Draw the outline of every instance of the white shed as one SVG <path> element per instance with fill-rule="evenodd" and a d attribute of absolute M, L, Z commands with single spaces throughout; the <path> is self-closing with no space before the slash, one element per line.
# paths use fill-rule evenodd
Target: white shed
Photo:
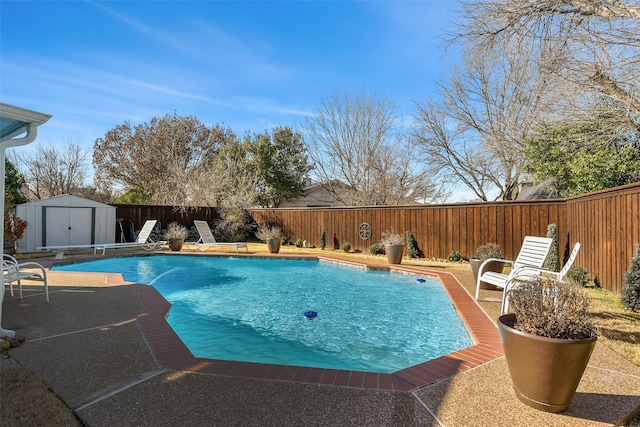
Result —
<path fill-rule="evenodd" d="M 35 201 L 22 204 L 16 206 L 16 216 L 28 223 L 24 236 L 17 243 L 17 251 L 22 253 L 27 252 L 36 252 L 38 247 L 49 246 L 67 246 L 102 244 L 115 242 L 116 216 L 116 207 L 75 196 L 69 195 L 64 195 L 48 199 Z"/>

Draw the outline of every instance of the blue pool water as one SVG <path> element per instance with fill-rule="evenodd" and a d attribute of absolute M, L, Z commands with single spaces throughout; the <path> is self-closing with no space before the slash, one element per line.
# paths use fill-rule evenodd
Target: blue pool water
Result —
<path fill-rule="evenodd" d="M 439 281 L 427 279 L 423 284 L 410 276 L 355 269 L 317 261 L 249 258 L 159 255 L 155 256 L 114 258 L 54 267 L 53 270 L 96 272 L 120 272 L 127 281 L 153 285 L 172 305 L 168 321 L 194 355 L 204 358 L 389 373 L 465 348 L 474 344 Z M 308 311 L 316 311 L 317 317 L 307 318 L 303 315 Z"/>

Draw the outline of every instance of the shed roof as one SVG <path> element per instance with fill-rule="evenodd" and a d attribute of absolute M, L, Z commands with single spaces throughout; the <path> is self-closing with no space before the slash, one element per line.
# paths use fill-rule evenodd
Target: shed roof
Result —
<path fill-rule="evenodd" d="M 113 206 L 95 201 L 71 195 L 62 195 L 51 198 L 32 201 L 19 205 L 22 206 L 58 206 L 81 207 L 94 207 L 111 208 L 116 209 Z"/>

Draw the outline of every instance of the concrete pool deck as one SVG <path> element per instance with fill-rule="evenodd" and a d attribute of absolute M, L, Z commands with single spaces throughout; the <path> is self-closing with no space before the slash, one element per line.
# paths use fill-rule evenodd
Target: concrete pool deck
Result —
<path fill-rule="evenodd" d="M 9 351 L 11 359 L 1 361 L 3 367 L 19 364 L 29 369 L 66 403 L 87 426 L 121 425 L 341 425 L 462 426 L 567 425 L 576 426 L 619 425 L 640 407 L 640 369 L 601 344 L 597 345 L 570 409 L 563 414 L 549 414 L 534 410 L 520 403 L 514 395 L 495 326 L 489 319 L 495 319 L 500 303 L 490 300 L 498 293 L 485 292 L 479 309 L 468 293 L 468 277 L 457 271 L 449 286 L 460 295 L 451 299 L 473 304 L 460 307 L 477 325 L 483 352 L 450 356 L 447 361 L 382 378 L 376 373 L 375 386 L 365 374 L 341 379 L 344 371 L 314 373 L 304 368 L 282 368 L 280 372 L 271 365 L 216 362 L 193 358 L 162 324 L 167 307 L 150 286 L 125 284 L 118 275 L 50 272 L 50 304 L 45 304 L 41 286 L 25 286 L 25 300 L 4 298 L 2 325 L 28 337 L 25 344 Z M 48 266 L 58 261 L 40 257 L 39 262 Z M 433 268 L 409 267 L 423 274 Z"/>

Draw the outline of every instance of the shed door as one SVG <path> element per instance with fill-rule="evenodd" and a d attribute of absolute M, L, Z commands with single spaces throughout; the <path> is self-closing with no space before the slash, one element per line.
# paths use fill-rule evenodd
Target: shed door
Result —
<path fill-rule="evenodd" d="M 46 246 L 87 245 L 92 244 L 92 208 L 46 207 Z"/>

